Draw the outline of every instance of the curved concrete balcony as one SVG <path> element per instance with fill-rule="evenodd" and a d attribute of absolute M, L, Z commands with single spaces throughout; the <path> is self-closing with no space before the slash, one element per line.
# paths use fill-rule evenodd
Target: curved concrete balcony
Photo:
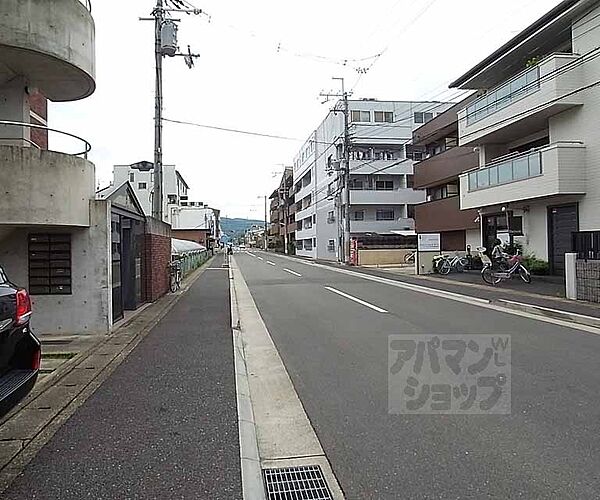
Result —
<path fill-rule="evenodd" d="M 25 76 L 32 86 L 37 87 L 51 101 L 71 101 L 85 98 L 95 91 L 95 31 L 94 22 L 89 9 L 89 3 L 78 0 L 1 0 L 0 5 L 0 84 L 17 76 Z"/>
<path fill-rule="evenodd" d="M 27 147 L 0 145 L 0 225 L 21 226 L 69 226 L 90 227 L 90 200 L 94 198 L 94 165 L 88 160 L 67 154 Z"/>

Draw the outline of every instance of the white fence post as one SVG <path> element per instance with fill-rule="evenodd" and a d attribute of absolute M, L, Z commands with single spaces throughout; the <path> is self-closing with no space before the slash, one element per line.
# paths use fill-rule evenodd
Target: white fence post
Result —
<path fill-rule="evenodd" d="M 567 299 L 576 300 L 577 298 L 576 266 L 577 253 L 565 253 L 565 285 L 566 289 L 565 291 Z"/>

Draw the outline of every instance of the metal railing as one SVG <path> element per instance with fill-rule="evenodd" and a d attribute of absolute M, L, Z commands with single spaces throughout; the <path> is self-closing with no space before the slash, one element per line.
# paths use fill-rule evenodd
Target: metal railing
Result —
<path fill-rule="evenodd" d="M 88 10 L 91 14 L 92 8 L 92 1 L 90 0 L 79 0 Z"/>
<path fill-rule="evenodd" d="M 577 258 L 583 260 L 600 260 L 600 231 L 580 231 L 572 233 L 572 251 L 577 254 Z"/>
<path fill-rule="evenodd" d="M 468 188 L 469 192 L 510 183 L 520 180 L 542 175 L 542 154 L 541 150 L 534 150 L 528 153 L 511 155 L 484 168 L 481 168 L 468 173 Z"/>
<path fill-rule="evenodd" d="M 0 120 L 0 129 L 3 127 L 14 127 L 41 130 L 48 132 L 56 133 L 76 140 L 83 143 L 84 148 L 82 151 L 75 153 L 65 153 L 73 156 L 82 156 L 87 160 L 87 155 L 91 150 L 91 144 L 86 140 L 71 133 L 48 127 L 43 125 L 39 125 L 31 123 L 5 120 Z M 36 144 L 30 139 L 23 137 L 2 137 L 0 140 L 0 146 L 3 141 L 23 141 L 41 149 L 39 145 Z M 49 149 L 51 151 L 62 152 Z"/>
<path fill-rule="evenodd" d="M 540 77 L 539 66 L 537 65 L 522 72 L 503 84 L 491 90 L 471 104 L 466 107 L 466 120 L 467 126 L 485 118 L 508 106 L 518 100 L 537 91 L 540 87 Z"/>

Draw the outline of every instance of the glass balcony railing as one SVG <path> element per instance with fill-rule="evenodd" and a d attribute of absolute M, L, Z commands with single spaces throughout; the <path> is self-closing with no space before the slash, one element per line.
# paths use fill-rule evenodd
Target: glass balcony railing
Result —
<path fill-rule="evenodd" d="M 468 174 L 468 187 L 469 191 L 475 191 L 534 177 L 542 174 L 542 159 L 540 150 L 534 150 L 534 151 L 507 159 L 494 164 L 487 167 L 476 170 Z"/>
<path fill-rule="evenodd" d="M 487 117 L 508 106 L 512 103 L 539 90 L 540 86 L 540 78 L 539 65 L 537 65 L 519 74 L 514 78 L 498 87 L 491 90 L 486 94 L 471 104 L 466 109 L 466 121 L 468 126 L 482 119 Z"/>

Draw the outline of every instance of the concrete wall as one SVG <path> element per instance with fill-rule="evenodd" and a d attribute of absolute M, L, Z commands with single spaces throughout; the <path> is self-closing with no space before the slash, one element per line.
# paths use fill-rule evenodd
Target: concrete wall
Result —
<path fill-rule="evenodd" d="M 33 86 L 38 87 L 49 98 L 54 101 L 68 101 L 85 98 L 95 91 L 95 27 L 91 14 L 79 0 L 1 0 L 0 5 L 0 47 L 4 45 L 0 61 L 10 68 L 13 74 L 26 76 Z"/>
<path fill-rule="evenodd" d="M 81 158 L 65 154 L 42 150 L 31 147 L 0 146 L 0 184 L 2 192 L 0 199 L 0 224 L 15 225 L 45 225 L 90 226 L 89 200 L 94 197 L 94 164 Z"/>
<path fill-rule="evenodd" d="M 32 328 L 39 333 L 89 334 L 96 333 L 106 333 L 110 330 L 112 321 L 111 301 L 110 218 L 110 203 L 104 200 L 90 201 L 90 228 L 84 228 L 14 228 L 1 232 L 4 236 L 0 241 L 0 262 L 14 282 L 24 287 L 28 287 L 28 235 L 32 233 L 71 233 L 71 249 L 72 295 L 32 295 L 33 314 L 32 319 Z"/>

